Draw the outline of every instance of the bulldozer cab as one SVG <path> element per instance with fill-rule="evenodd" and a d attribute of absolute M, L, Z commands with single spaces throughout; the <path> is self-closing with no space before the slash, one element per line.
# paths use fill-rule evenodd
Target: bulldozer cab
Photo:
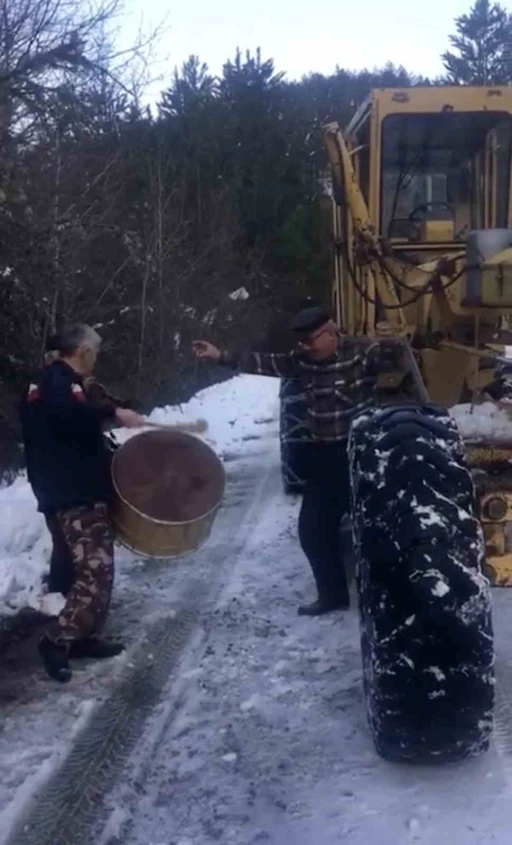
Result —
<path fill-rule="evenodd" d="M 447 254 L 465 259 L 467 270 L 450 295 L 450 307 L 459 315 L 475 314 L 478 309 L 512 309 L 512 202 L 511 179 L 512 119 L 512 87 L 426 87 L 400 90 L 386 89 L 373 91 L 358 111 L 344 133 L 359 188 L 376 235 L 387 242 L 397 258 L 415 266 Z M 353 221 L 345 218 L 346 186 L 334 181 L 335 231 L 338 239 L 351 238 Z M 355 314 L 344 313 L 353 330 L 357 330 Z M 416 323 L 417 319 L 409 314 L 408 319 Z"/>
<path fill-rule="evenodd" d="M 382 124 L 380 231 L 396 246 L 412 250 L 456 245 L 465 241 L 469 231 L 492 228 L 507 229 L 509 220 L 509 191 L 510 167 L 511 116 L 500 112 L 483 112 L 463 113 L 450 112 L 439 114 L 389 115 Z"/>
<path fill-rule="evenodd" d="M 380 235 L 392 241 L 395 247 L 411 250 L 445 248 L 447 244 L 456 245 L 466 241 L 468 231 L 495 228 L 508 228 L 512 223 L 511 191 L 512 88 L 487 89 L 481 88 L 441 87 L 374 91 L 346 129 L 346 136 L 353 154 L 359 184 Z"/>

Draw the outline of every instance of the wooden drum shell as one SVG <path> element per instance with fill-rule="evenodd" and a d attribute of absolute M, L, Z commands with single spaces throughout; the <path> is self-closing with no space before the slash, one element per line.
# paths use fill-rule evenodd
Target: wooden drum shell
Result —
<path fill-rule="evenodd" d="M 132 441 L 143 437 L 155 439 L 161 432 L 146 432 L 129 439 L 116 450 L 112 460 L 112 476 L 114 491 L 114 497 L 110 509 L 110 514 L 117 540 L 131 551 L 143 557 L 160 558 L 173 558 L 198 550 L 206 541 L 210 535 L 217 512 L 222 502 L 225 485 L 225 474 L 223 464 L 213 450 L 202 441 L 190 434 L 180 433 L 174 436 L 190 446 L 201 444 L 201 448 L 211 466 L 218 475 L 219 494 L 216 502 L 203 513 L 192 519 L 174 520 L 158 519 L 145 513 L 122 493 L 116 475 L 116 470 L 124 459 L 127 448 Z"/>

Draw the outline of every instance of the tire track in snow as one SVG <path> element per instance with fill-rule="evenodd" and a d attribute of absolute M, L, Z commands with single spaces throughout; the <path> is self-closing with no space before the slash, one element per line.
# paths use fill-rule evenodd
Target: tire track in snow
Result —
<path fill-rule="evenodd" d="M 510 614 L 510 591 L 502 588 L 496 588 L 492 591 L 493 607 L 493 619 L 495 650 L 495 674 L 496 680 L 494 722 L 492 745 L 505 782 L 508 789 L 512 789 L 512 656 Z"/>
<path fill-rule="evenodd" d="M 95 845 L 119 845 L 129 840 L 131 831 L 131 818 L 138 813 L 140 796 L 145 794 L 152 777 L 152 772 L 161 750 L 172 734 L 176 721 L 182 718 L 187 705 L 191 677 L 200 669 L 204 656 L 213 647 L 218 648 L 214 632 L 218 623 L 217 615 L 224 599 L 233 589 L 233 574 L 236 594 L 239 588 L 236 570 L 243 570 L 244 562 L 254 554 L 254 539 L 252 534 L 246 536 L 242 547 L 238 549 L 231 562 L 239 564 L 231 567 L 227 577 L 219 583 L 216 595 L 210 594 L 211 608 L 204 620 L 205 627 L 193 637 L 182 665 L 183 674 L 172 677 L 166 689 L 165 704 L 151 720 L 126 766 L 124 778 L 119 781 L 119 787 L 111 792 L 107 799 L 112 809 L 107 822 L 93 831 Z M 260 531 L 275 501 L 282 501 L 280 472 L 276 467 L 264 483 L 263 496 L 258 500 L 256 509 L 252 508 L 245 518 Z M 154 840 L 147 831 L 148 842 Z M 172 814 L 168 823 L 173 823 Z M 190 841 L 185 836 L 183 843 Z"/>
<path fill-rule="evenodd" d="M 129 665 L 129 670 L 107 701 L 94 711 L 87 726 L 78 736 L 59 770 L 46 784 L 18 820 L 8 838 L 3 840 L 8 845 L 70 845 L 93 845 L 92 827 L 108 814 L 102 799 L 111 790 L 123 769 L 123 765 L 140 737 L 145 724 L 159 702 L 197 625 L 204 605 L 222 590 L 224 573 L 244 548 L 259 512 L 265 505 L 268 490 L 276 473 L 276 454 L 268 452 L 253 481 L 257 486 L 251 488 L 250 469 L 240 460 L 241 469 L 239 490 L 232 490 L 231 500 L 220 515 L 218 531 L 214 532 L 211 543 L 197 554 L 192 572 L 199 573 L 185 591 L 180 610 L 154 623 L 148 630 L 142 643 L 136 648 Z"/>
<path fill-rule="evenodd" d="M 500 660 L 496 662 L 496 687 L 494 720 L 493 743 L 502 766 L 508 788 L 512 788 L 512 672 L 509 666 Z"/>

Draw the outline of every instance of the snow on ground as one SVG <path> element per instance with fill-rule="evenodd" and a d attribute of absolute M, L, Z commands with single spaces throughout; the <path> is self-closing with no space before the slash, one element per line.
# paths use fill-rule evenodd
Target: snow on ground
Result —
<path fill-rule="evenodd" d="M 182 664 L 178 678 L 168 687 L 162 707 L 146 729 L 117 787 L 106 798 L 112 816 L 96 840 L 105 843 L 115 828 L 116 840 L 124 845 L 215 845 L 379 845 L 438 845 L 444 841 L 460 845 L 510 844 L 510 771 L 495 749 L 480 759 L 443 767 L 387 764 L 377 756 L 368 731 L 362 691 L 358 620 L 356 609 L 321 619 L 298 618 L 296 605 L 314 593 L 308 568 L 296 541 L 297 502 L 285 500 L 275 482 L 267 491 L 266 505 L 242 554 L 235 562 L 217 603 L 208 611 L 207 636 Z"/>
<path fill-rule="evenodd" d="M 51 545 L 44 519 L 37 511 L 36 503 L 26 477 L 22 474 L 12 485 L 0 489 L 0 616 L 12 613 L 23 606 L 36 606 L 41 593 L 41 578 L 47 567 Z"/>
<path fill-rule="evenodd" d="M 37 511 L 36 503 L 24 473 L 11 485 L 0 489 L 0 617 L 14 613 L 23 607 L 29 606 L 49 613 L 60 611 L 60 602 L 43 595 L 41 578 L 47 572 L 51 545 L 44 519 Z M 275 417 L 279 383 L 277 379 L 247 375 L 243 375 L 201 391 L 186 404 L 178 407 L 156 408 L 149 417 L 149 421 L 166 424 L 204 419 L 209 423 L 204 438 L 217 452 L 223 460 L 230 460 L 242 451 L 247 454 L 250 441 L 258 438 L 261 425 L 271 417 Z M 113 432 L 120 443 L 133 436 L 134 432 L 124 429 Z"/>
<path fill-rule="evenodd" d="M 37 651 L 38 629 L 25 641 L 14 641 L 0 652 L 0 843 L 5 844 L 10 829 L 27 803 L 65 759 L 78 726 L 109 698 L 130 669 L 134 655 L 144 644 L 149 633 L 164 620 L 172 620 L 183 611 L 190 612 L 202 591 L 206 594 L 213 589 L 225 568 L 231 568 L 233 550 L 252 530 L 252 519 L 257 520 L 262 495 L 261 484 L 272 466 L 278 466 L 278 380 L 246 376 L 234 379 L 204 391 L 181 411 L 177 409 L 155 412 L 166 418 L 194 419 L 199 415 L 209 419 L 208 439 L 225 461 L 227 482 L 225 501 L 216 518 L 210 540 L 196 553 L 173 562 L 141 560 L 123 548 L 116 551 L 116 577 L 107 633 L 126 642 L 127 652 L 113 660 L 101 662 L 75 662 L 73 680 L 64 688 L 51 681 L 42 669 Z M 46 566 L 46 555 L 38 554 L 45 537 L 25 480 L 20 479 L 11 487 L 0 491 L 4 507 L 11 508 L 0 531 L 4 575 L 17 557 L 9 552 L 17 541 L 20 552 L 17 559 L 31 558 L 33 572 L 42 572 Z M 11 594 L 12 603 L 22 605 L 29 591 L 21 581 Z"/>
<path fill-rule="evenodd" d="M 492 402 L 485 402 L 480 404 L 462 404 L 453 407 L 450 412 L 457 424 L 462 437 L 467 440 L 492 442 L 497 443 L 512 442 L 512 404 L 508 410 L 504 407 L 500 407 Z"/>
<path fill-rule="evenodd" d="M 368 732 L 362 693 L 357 610 L 318 619 L 298 618 L 295 607 L 314 596 L 311 573 L 296 540 L 297 501 L 283 496 L 279 476 L 277 380 L 243 377 L 206 390 L 182 409 L 159 411 L 160 420 L 207 418 L 210 423 L 208 438 L 226 462 L 228 480 L 226 500 L 207 545 L 198 553 L 173 565 L 138 561 L 126 551 L 117 556 L 120 565 L 109 624 L 132 646 L 156 617 L 171 618 L 196 595 L 200 610 L 196 635 L 187 643 L 180 663 L 123 769 L 107 768 L 112 790 L 100 796 L 111 815 L 87 841 L 105 845 L 280 845 L 438 845 L 444 841 L 459 845 L 509 845 L 512 757 L 503 736 L 485 757 L 456 765 L 427 768 L 387 764 L 377 757 Z M 107 700 L 131 658 L 131 653 L 101 664 L 76 665 L 72 682 L 62 689 L 42 673 L 34 646 L 31 653 L 16 652 L 0 668 L 0 843 L 4 843 L 24 807 L 65 758 L 78 729 L 94 719 L 98 704 Z M 35 567 L 44 567 L 44 536 L 23 479 L 0 493 L 7 515 L 0 528 L 2 561 L 31 554 Z M 510 591 L 492 593 L 498 613 L 497 648 L 499 665 L 511 676 Z M 74 819 L 60 815 L 59 842 L 74 845 L 65 832 Z M 199 581 L 211 592 L 196 593 Z M 13 601 L 24 590 L 10 588 Z"/>

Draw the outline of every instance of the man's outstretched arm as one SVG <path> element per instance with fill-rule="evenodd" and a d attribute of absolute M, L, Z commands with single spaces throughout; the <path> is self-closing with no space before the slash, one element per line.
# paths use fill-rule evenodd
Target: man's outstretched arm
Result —
<path fill-rule="evenodd" d="M 201 360 L 212 361 L 224 366 L 247 373 L 285 378 L 292 378 L 297 377 L 298 373 L 297 359 L 294 353 L 287 353 L 283 354 L 251 352 L 232 353 L 219 349 L 209 342 L 200 340 L 193 343 L 193 353 Z"/>

